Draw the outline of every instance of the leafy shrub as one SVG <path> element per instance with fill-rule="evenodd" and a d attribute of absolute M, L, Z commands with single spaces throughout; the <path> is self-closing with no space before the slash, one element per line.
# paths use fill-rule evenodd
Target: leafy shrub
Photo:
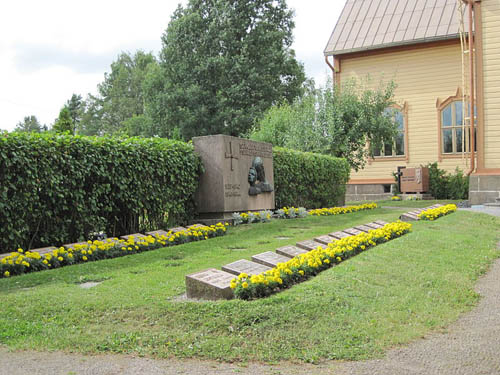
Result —
<path fill-rule="evenodd" d="M 162 139 L 111 138 L 29 133 L 5 133 L 0 136 L 0 249 L 33 248 L 41 246 L 75 242 L 89 237 L 89 233 L 103 231 L 109 235 L 115 236 L 165 227 L 172 224 L 182 223 L 194 216 L 193 195 L 197 187 L 202 165 L 191 144 Z"/>
<path fill-rule="evenodd" d="M 463 174 L 463 172 L 457 167 L 454 174 L 448 174 L 443 170 L 439 168 L 437 162 L 427 164 L 429 171 L 430 194 L 436 199 L 467 199 L 469 190 L 469 178 Z"/>
<path fill-rule="evenodd" d="M 309 208 L 315 208 L 336 206 L 343 203 L 345 194 L 345 186 L 349 178 L 350 170 L 348 162 L 344 159 L 333 157 L 326 155 L 303 152 L 277 147 L 273 147 L 274 165 L 274 178 L 276 206 L 281 207 L 301 206 Z"/>

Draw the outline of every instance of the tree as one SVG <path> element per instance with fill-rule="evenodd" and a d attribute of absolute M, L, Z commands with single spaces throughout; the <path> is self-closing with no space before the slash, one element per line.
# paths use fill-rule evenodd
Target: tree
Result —
<path fill-rule="evenodd" d="M 18 123 L 16 126 L 15 131 L 22 132 L 39 132 L 46 131 L 47 127 L 44 125 L 42 126 L 34 114 L 30 116 L 28 116 L 24 117 L 23 121 Z"/>
<path fill-rule="evenodd" d="M 283 103 L 268 110 L 250 134 L 250 139 L 269 142 L 276 145 L 305 151 L 323 153 L 347 159 L 353 169 L 357 170 L 363 168 L 368 157 L 373 155 L 373 150 L 383 144 L 384 140 L 391 139 L 396 135 L 397 127 L 393 118 L 385 110 L 392 105 L 395 86 L 393 82 L 382 84 L 376 89 L 367 88 L 365 84 L 353 80 L 342 85 L 341 89 L 333 87 L 330 80 L 325 87 L 317 89 L 310 88 L 305 95 L 298 99 L 292 104 Z"/>
<path fill-rule="evenodd" d="M 258 117 L 273 104 L 285 100 L 290 102 L 300 94 L 305 77 L 302 65 L 298 63 L 292 49 L 293 12 L 287 9 L 286 0 L 190 0 L 185 8 L 178 6 L 162 38 L 163 47 L 160 56 L 161 72 L 148 84 L 161 90 L 159 94 L 150 96 L 151 100 L 146 104 L 153 110 L 153 122 L 162 124 L 164 135 L 172 135 L 177 127 L 183 137 L 189 140 L 192 136 L 221 133 L 238 136 L 247 132 Z"/>
<path fill-rule="evenodd" d="M 75 125 L 72 120 L 71 116 L 71 112 L 67 106 L 64 106 L 61 110 L 58 118 L 54 124 L 52 129 L 56 132 L 59 133 L 69 132 L 70 134 L 74 134 L 75 132 Z"/>
<path fill-rule="evenodd" d="M 82 96 L 81 95 L 73 94 L 71 98 L 67 101 L 65 105 L 68 109 L 69 110 L 71 119 L 76 128 L 81 121 L 83 106 Z"/>
<path fill-rule="evenodd" d="M 134 55 L 127 53 L 121 53 L 111 65 L 111 72 L 105 74 L 104 81 L 98 85 L 98 96 L 90 95 L 83 105 L 84 109 L 79 130 L 83 134 L 109 134 L 122 133 L 126 131 L 125 122 L 135 116 L 142 116 L 144 112 L 143 84 L 148 71 L 158 64 L 152 53 L 146 53 L 138 50 Z"/>

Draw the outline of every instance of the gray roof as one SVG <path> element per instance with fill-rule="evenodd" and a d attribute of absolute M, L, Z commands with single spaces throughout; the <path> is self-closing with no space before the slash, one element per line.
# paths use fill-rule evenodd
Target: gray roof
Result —
<path fill-rule="evenodd" d="M 407 44 L 414 44 L 438 40 L 450 39 L 459 37 L 459 18 L 457 0 L 347 0 L 345 6 L 339 19 L 324 51 L 324 55 L 336 55 Z M 464 17 L 466 31 L 468 27 L 468 17 Z"/>

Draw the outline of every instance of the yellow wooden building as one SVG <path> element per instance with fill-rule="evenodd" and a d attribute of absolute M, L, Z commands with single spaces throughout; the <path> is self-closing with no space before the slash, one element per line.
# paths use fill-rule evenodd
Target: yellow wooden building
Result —
<path fill-rule="evenodd" d="M 351 173 L 346 200 L 379 198 L 388 193 L 398 166 L 416 167 L 437 161 L 442 169 L 452 172 L 458 167 L 470 176 L 469 200 L 474 204 L 493 202 L 500 196 L 500 0 L 348 0 L 325 49 L 326 61 L 334 73 L 334 82 L 339 85 L 352 76 L 362 80 L 369 74 L 372 85 L 378 85 L 381 80 L 394 80 L 397 85 L 395 97 L 400 131 L 396 139 L 386 144 L 367 164 L 363 170 Z M 471 135 L 476 145 L 471 154 Z M 471 100 L 475 103 L 473 113 L 469 110 Z M 472 117 L 475 125 L 471 131 Z"/>

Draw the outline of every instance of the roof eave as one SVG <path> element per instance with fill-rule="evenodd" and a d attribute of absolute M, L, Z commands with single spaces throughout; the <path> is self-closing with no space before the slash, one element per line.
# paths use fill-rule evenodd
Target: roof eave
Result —
<path fill-rule="evenodd" d="M 360 52 L 370 51 L 403 46 L 413 45 L 454 39 L 459 39 L 461 34 L 457 33 L 443 36 L 431 37 L 391 43 L 384 44 L 366 47 L 355 48 L 351 49 L 336 51 L 324 51 L 324 56 L 337 56 L 350 54 Z"/>

